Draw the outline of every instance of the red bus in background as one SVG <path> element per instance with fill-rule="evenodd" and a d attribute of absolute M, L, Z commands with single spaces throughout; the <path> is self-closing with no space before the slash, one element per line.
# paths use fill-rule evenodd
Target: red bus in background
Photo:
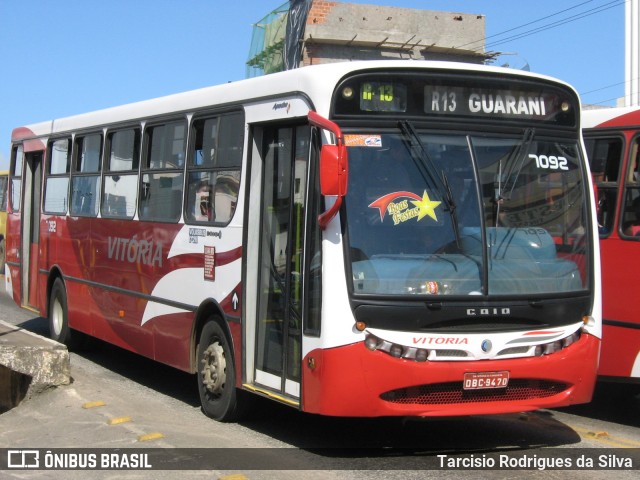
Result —
<path fill-rule="evenodd" d="M 8 170 L 0 171 L 0 275 L 4 275 L 5 253 L 6 222 L 7 216 L 6 212 L 7 208 L 8 177 Z"/>
<path fill-rule="evenodd" d="M 196 375 L 203 412 L 223 422 L 237 418 L 253 395 L 261 395 L 306 412 L 338 416 L 429 416 L 507 413 L 590 402 L 595 383 L 601 332 L 598 245 L 592 190 L 580 134 L 580 102 L 575 90 L 563 82 L 526 72 L 457 63 L 402 61 L 371 61 L 314 66 L 18 128 L 12 132 L 6 286 L 16 303 L 49 318 L 52 338 L 69 344 L 84 333 Z"/>
<path fill-rule="evenodd" d="M 640 270 L 640 107 L 626 107 L 589 110 L 583 110 L 582 117 L 584 139 L 593 179 L 597 194 L 597 213 L 600 238 L 603 304 L 603 339 L 599 371 L 601 378 L 610 380 L 640 382 L 640 308 L 636 302 L 638 291 L 638 277 Z"/>

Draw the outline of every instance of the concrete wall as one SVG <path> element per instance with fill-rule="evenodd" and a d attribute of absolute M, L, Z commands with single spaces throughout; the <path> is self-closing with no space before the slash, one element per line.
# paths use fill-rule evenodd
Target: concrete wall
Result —
<path fill-rule="evenodd" d="M 486 57 L 484 50 L 485 20 L 484 15 L 386 7 L 314 0 L 307 21 L 304 38 L 304 65 L 363 59 L 394 59 L 399 58 L 449 60 L 482 63 Z"/>
<path fill-rule="evenodd" d="M 66 346 L 35 334 L 18 326 L 0 320 L 0 414 L 16 406 L 23 400 L 50 388 L 69 384 L 71 380 L 69 354 Z"/>

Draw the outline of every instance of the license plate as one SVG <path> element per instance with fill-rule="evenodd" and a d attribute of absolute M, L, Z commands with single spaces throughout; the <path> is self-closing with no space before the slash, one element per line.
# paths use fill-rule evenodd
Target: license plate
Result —
<path fill-rule="evenodd" d="M 463 389 L 467 390 L 488 389 L 505 388 L 508 386 L 509 378 L 509 371 L 500 371 L 498 372 L 486 372 L 464 373 Z"/>

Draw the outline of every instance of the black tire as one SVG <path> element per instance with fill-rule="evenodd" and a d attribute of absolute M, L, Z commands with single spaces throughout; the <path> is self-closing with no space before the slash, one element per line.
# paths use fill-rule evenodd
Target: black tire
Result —
<path fill-rule="evenodd" d="M 65 345 L 71 350 L 77 350 L 81 349 L 85 346 L 86 336 L 80 332 L 73 330 L 69 327 L 66 289 L 61 278 L 57 278 L 54 282 L 50 293 L 48 314 L 50 333 L 50 338 Z"/>
<path fill-rule="evenodd" d="M 231 422 L 239 419 L 242 413 L 238 400 L 239 395 L 245 392 L 238 392 L 235 386 L 235 367 L 230 344 L 227 336 L 218 321 L 212 319 L 205 324 L 200 337 L 197 350 L 197 378 L 199 395 L 203 412 L 209 417 L 222 422 Z"/>
<path fill-rule="evenodd" d="M 63 281 L 58 277 L 54 282 L 50 293 L 48 314 L 50 333 L 50 338 L 60 343 L 67 344 L 71 336 L 68 321 L 68 315 L 66 291 Z"/>

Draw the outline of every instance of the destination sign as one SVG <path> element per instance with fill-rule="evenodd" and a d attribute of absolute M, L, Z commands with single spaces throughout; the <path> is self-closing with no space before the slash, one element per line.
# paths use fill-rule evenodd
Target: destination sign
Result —
<path fill-rule="evenodd" d="M 479 89 L 471 87 L 462 87 L 432 86 L 424 86 L 424 111 L 428 114 L 475 116 L 513 117 L 527 119 L 538 119 L 542 120 L 561 111 L 567 111 L 570 107 L 568 102 L 562 103 L 556 95 L 546 94 L 540 91 L 499 90 Z"/>
<path fill-rule="evenodd" d="M 360 89 L 360 107 L 363 111 L 386 112 L 405 112 L 407 106 L 406 102 L 407 98 L 407 86 L 401 83 L 387 82 L 362 82 Z"/>

